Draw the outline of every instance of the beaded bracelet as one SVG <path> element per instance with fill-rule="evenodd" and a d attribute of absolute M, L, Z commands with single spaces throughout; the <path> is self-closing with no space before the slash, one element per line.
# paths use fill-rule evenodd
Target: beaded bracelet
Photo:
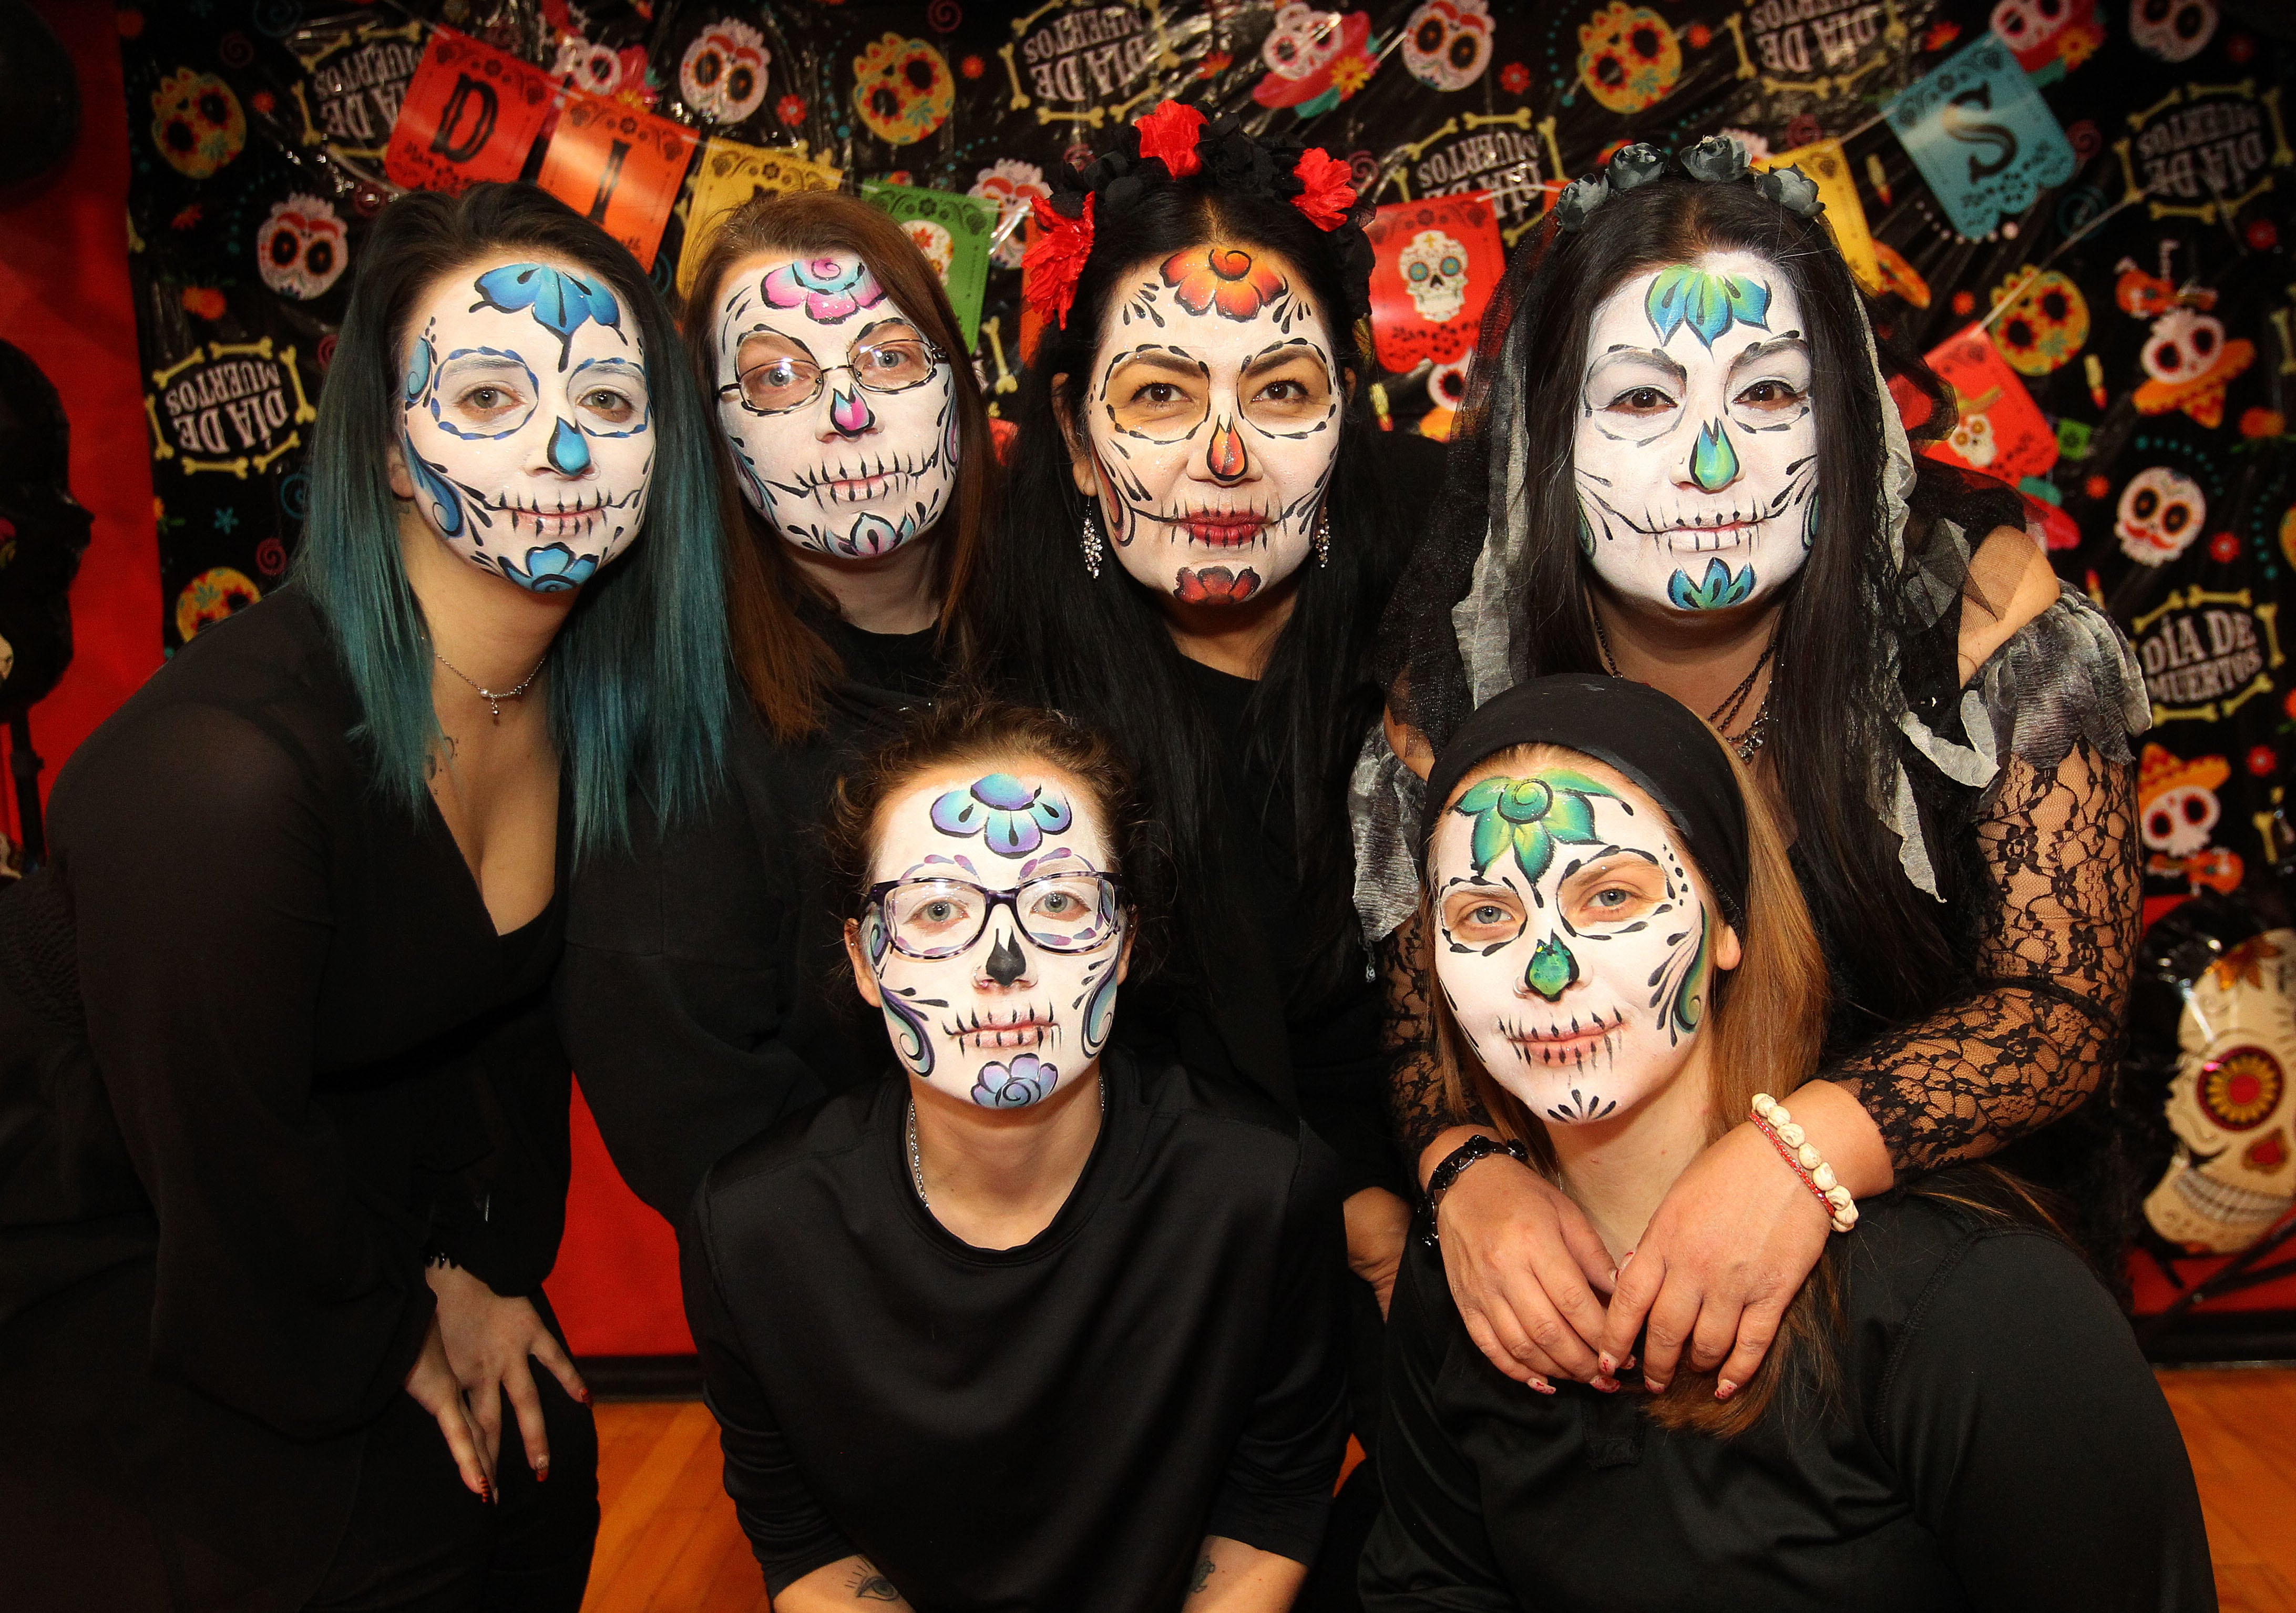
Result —
<path fill-rule="evenodd" d="M 1751 1121 L 1769 1140 L 1824 1206 L 1834 1233 L 1846 1233 L 1856 1226 L 1859 1214 L 1852 1195 L 1841 1185 L 1785 1107 L 1767 1093 L 1759 1093 L 1752 1099 Z"/>

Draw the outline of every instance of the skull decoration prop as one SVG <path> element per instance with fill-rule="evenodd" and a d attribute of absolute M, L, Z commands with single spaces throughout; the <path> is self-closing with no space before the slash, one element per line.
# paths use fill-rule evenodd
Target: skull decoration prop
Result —
<path fill-rule="evenodd" d="M 1402 37 L 1401 52 L 1405 68 L 1418 80 L 1439 91 L 1451 92 L 1467 88 L 1485 72 L 1491 56 L 1493 24 L 1485 0 L 1425 0 L 1408 19 Z"/>
<path fill-rule="evenodd" d="M 305 301 L 323 295 L 338 281 L 347 262 L 345 226 L 327 201 L 299 193 L 275 205 L 256 235 L 257 267 L 263 282 L 275 292 Z"/>
<path fill-rule="evenodd" d="M 724 124 L 741 121 L 758 110 L 767 90 L 767 68 L 772 58 L 758 29 L 732 18 L 725 18 L 704 29 L 686 49 L 680 65 L 679 86 L 682 97 L 696 112 Z"/>
<path fill-rule="evenodd" d="M 1980 468 L 1991 463 L 1997 452 L 1997 445 L 1989 416 L 1982 412 L 1962 416 L 1948 440 L 1950 448 L 1971 465 Z"/>
<path fill-rule="evenodd" d="M 1398 263 L 1407 291 L 1419 315 L 1431 324 L 1441 324 L 1457 316 L 1464 304 L 1469 256 L 1465 245 L 1446 232 L 1430 229 L 1417 233 L 1401 253 Z"/>
<path fill-rule="evenodd" d="M 1998 0 L 1990 15 L 1991 30 L 2015 53 L 2039 50 L 2060 34 L 2072 19 L 2075 8 L 2071 0 Z"/>
<path fill-rule="evenodd" d="M 1283 5 L 1276 12 L 1275 24 L 1260 48 L 1263 63 L 1279 78 L 1294 80 L 1306 79 L 1338 54 L 1342 40 L 1343 18 L 1337 12 L 1318 12 L 1308 4 L 1295 3 Z"/>
<path fill-rule="evenodd" d="M 180 173 L 193 179 L 206 178 L 234 160 L 244 146 L 247 126 L 244 113 L 234 91 L 220 77 L 184 68 L 163 78 L 151 96 L 152 139 L 161 157 Z"/>
<path fill-rule="evenodd" d="M 912 243 L 945 285 L 954 260 L 954 241 L 947 227 L 932 220 L 914 219 L 904 222 L 903 227 Z"/>
<path fill-rule="evenodd" d="M 2161 566 L 2182 554 L 2199 534 L 2206 518 L 2207 500 L 2201 488 L 2189 477 L 2168 466 L 2155 465 L 2140 472 L 2123 490 L 2118 506 L 2115 529 L 2124 553 L 2142 564 Z"/>
<path fill-rule="evenodd" d="M 2226 339 L 2223 323 L 2213 316 L 2182 307 L 2170 309 L 2154 322 L 2141 355 L 2141 364 L 2151 379 L 2175 385 L 2206 374 L 2218 361 Z"/>
<path fill-rule="evenodd" d="M 2216 791 L 2229 778 L 2229 764 L 2223 756 L 2202 756 L 2188 761 L 2175 756 L 2161 745 L 2147 744 L 2140 755 L 2140 832 L 2144 846 L 2177 864 L 2202 851 L 2222 814 Z"/>
<path fill-rule="evenodd" d="M 2162 1237 L 2196 1254 L 2233 1254 L 2247 1247 L 2296 1203 L 2296 1148 L 2292 1148 L 2292 1109 L 2287 1076 L 2296 1066 L 2296 929 L 2269 929 L 2228 947 L 2184 988 L 2184 1008 L 2177 1027 L 2177 1073 L 2170 1082 L 2166 1113 L 2180 1145 L 2162 1178 L 2144 1202 L 2146 1219 Z"/>
<path fill-rule="evenodd" d="M 2195 56 L 2210 40 L 2218 22 L 2216 0 L 2130 0 L 2129 26 L 2131 40 L 2142 49 L 2163 62 L 2180 62 Z"/>

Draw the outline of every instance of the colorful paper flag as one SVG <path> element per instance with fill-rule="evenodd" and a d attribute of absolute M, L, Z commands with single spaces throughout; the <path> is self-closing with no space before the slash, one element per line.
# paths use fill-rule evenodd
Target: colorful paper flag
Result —
<path fill-rule="evenodd" d="M 556 89 L 539 68 L 442 27 L 435 32 L 408 86 L 390 135 L 384 164 L 387 177 L 402 187 L 456 193 L 482 181 L 516 179 L 551 108 Z"/>
<path fill-rule="evenodd" d="M 840 188 L 843 174 L 838 168 L 811 160 L 803 143 L 786 148 L 760 147 L 722 137 L 710 137 L 695 169 L 676 286 L 681 298 L 690 294 L 701 258 L 726 215 L 758 196 Z"/>
<path fill-rule="evenodd" d="M 689 128 L 619 102 L 571 91 L 544 157 L 537 183 L 628 247 L 649 271 L 699 137 Z"/>
<path fill-rule="evenodd" d="M 2014 486 L 2021 478 L 2045 475 L 2056 463 L 2060 454 L 2059 441 L 2016 372 L 2006 362 L 1982 325 L 1971 325 L 1924 356 L 1931 366 L 1954 389 L 1959 417 L 1950 438 L 1922 450 L 1932 457 L 1994 476 Z"/>
<path fill-rule="evenodd" d="M 1899 94 L 1886 110 L 1888 120 L 1959 235 L 1981 238 L 2031 206 L 2042 189 L 2066 183 L 2077 171 L 2076 154 L 2054 114 L 1998 36 L 1989 32 Z"/>
<path fill-rule="evenodd" d="M 1879 296 L 1882 288 L 1882 274 L 1852 171 L 1841 140 L 1829 137 L 1757 160 L 1755 166 L 1766 169 L 1797 168 L 1816 186 L 1824 210 L 1823 218 L 1854 277 L 1869 296 Z"/>
<path fill-rule="evenodd" d="M 863 183 L 861 195 L 899 222 L 939 275 L 957 318 L 968 352 L 977 338 L 996 210 L 985 202 L 971 196 L 873 180 Z"/>
<path fill-rule="evenodd" d="M 1505 268 L 1505 247 L 1492 207 L 1484 193 L 1474 192 L 1379 206 L 1365 232 L 1374 253 L 1371 302 L 1376 359 L 1383 369 L 1407 372 L 1423 360 L 1445 366 L 1472 351 L 1482 315 Z"/>

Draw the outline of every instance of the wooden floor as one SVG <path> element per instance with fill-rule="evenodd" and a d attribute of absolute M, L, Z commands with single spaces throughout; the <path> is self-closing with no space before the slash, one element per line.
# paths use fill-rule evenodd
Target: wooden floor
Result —
<path fill-rule="evenodd" d="M 633 1403 L 600 1405 L 602 1526 L 585 1613 L 762 1613 L 769 1607 L 758 1570 L 723 1492 L 714 1424 L 697 1403 Z M 2296 1613 L 2296 1370 L 2164 1372 L 2161 1380 L 2191 1453 L 2206 1515 L 2223 1613 Z"/>

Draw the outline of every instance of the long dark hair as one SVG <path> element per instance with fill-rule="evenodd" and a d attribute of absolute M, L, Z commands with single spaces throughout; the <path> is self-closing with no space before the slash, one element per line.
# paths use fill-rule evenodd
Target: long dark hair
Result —
<path fill-rule="evenodd" d="M 785 251 L 808 258 L 849 252 L 859 258 L 906 317 L 956 367 L 957 472 L 949 506 L 935 528 L 931 567 L 944 645 L 963 617 L 963 601 L 975 572 L 997 483 L 997 465 L 985 405 L 969 374 L 960 327 L 938 277 L 897 222 L 879 209 L 836 192 L 758 197 L 732 211 L 709 236 L 686 300 L 685 342 L 703 398 L 713 398 L 718 383 L 714 310 L 732 267 L 754 253 Z M 793 562 L 784 539 L 741 496 L 730 454 L 713 412 L 708 440 L 718 465 L 723 521 L 727 532 L 726 588 L 735 659 L 752 703 L 778 738 L 792 742 L 819 728 L 823 694 L 841 670 L 834 651 L 808 619 L 835 608 Z"/>
<path fill-rule="evenodd" d="M 1923 459 L 1903 570 L 1890 554 L 1883 496 L 1885 399 L 1875 388 L 1857 288 L 1820 221 L 1804 218 L 1742 183 L 1707 183 L 1672 175 L 1607 200 L 1570 233 L 1549 223 L 1517 258 L 1485 316 L 1469 397 L 1456 426 L 1442 511 L 1384 621 L 1379 665 L 1397 713 L 1439 748 L 1471 705 L 1450 610 L 1469 590 L 1498 491 L 1491 473 L 1509 445 L 1490 441 L 1502 405 L 1520 409 L 1527 444 L 1521 494 L 1529 534 L 1523 589 L 1513 603 L 1529 676 L 1602 671 L 1587 603 L 1592 572 L 1577 542 L 1579 514 L 1571 464 L 1576 387 L 1554 379 L 1555 364 L 1576 366 L 1602 297 L 1633 275 L 1716 251 L 1747 251 L 1775 263 L 1800 301 L 1810 350 L 1818 445 L 1816 527 L 1807 563 L 1786 586 L 1773 676 L 1772 753 L 1797 837 L 1799 871 L 1820 931 L 1837 951 L 1855 941 L 1862 1011 L 1891 1024 L 1931 1012 L 1964 975 L 1946 914 L 1900 872 L 1898 842 L 1875 816 L 1898 759 L 1906 758 L 1925 822 L 1949 810 L 1936 771 L 1902 740 L 1897 727 L 1901 666 L 1954 652 L 1955 613 L 1924 614 L 1906 578 L 1917 563 L 1962 581 L 1964 568 L 1945 553 L 1938 519 L 1956 520 L 1976 543 L 1996 525 L 2023 525 L 2021 503 L 2005 488 L 1990 493 Z M 1931 403 L 1925 425 L 1949 424 L 1953 413 L 1941 383 L 1916 360 L 1893 361 Z M 1940 859 L 1940 893 L 1957 902 L 1966 897 L 1970 869 Z"/>
<path fill-rule="evenodd" d="M 1342 259 L 1325 235 L 1285 199 L 1192 180 L 1148 185 L 1125 205 L 1099 211 L 1093 249 L 1063 326 L 1047 323 L 1022 386 L 1004 521 L 977 604 L 984 674 L 1021 700 L 1052 705 L 1114 735 L 1131 756 L 1177 866 L 1185 895 L 1175 924 L 1177 962 L 1201 968 L 1225 918 L 1215 847 L 1257 803 L 1223 800 L 1214 736 L 1184 684 L 1185 670 L 1154 597 L 1111 560 L 1091 578 L 1078 547 L 1088 501 L 1075 488 L 1060 413 L 1088 376 L 1104 313 L 1136 267 L 1209 242 L 1226 243 L 1281 256 L 1331 323 L 1335 355 L 1357 375 L 1366 368 L 1365 326 L 1349 321 L 1355 300 Z M 1311 910 L 1302 914 L 1306 986 L 1321 993 L 1361 969 L 1350 894 L 1352 856 L 1343 807 L 1349 769 L 1381 704 L 1369 659 L 1397 539 L 1365 451 L 1373 424 L 1359 395 L 1343 405 L 1337 457 L 1326 499 L 1332 531 L 1329 564 L 1304 561 L 1292 611 L 1249 699 L 1252 729 L 1267 772 L 1289 783 L 1300 882 Z"/>
<path fill-rule="evenodd" d="M 721 763 L 728 681 L 718 500 L 709 445 L 717 435 L 684 363 L 669 313 L 627 249 L 550 194 L 523 184 L 480 184 L 457 196 L 415 191 L 395 200 L 377 220 L 362 253 L 314 429 L 310 512 L 292 574 L 328 624 L 363 712 L 357 736 L 371 753 L 382 792 L 413 814 L 426 802 L 426 765 L 439 728 L 430 697 L 433 657 L 421 607 L 405 575 L 385 449 L 397 434 L 404 364 L 398 350 L 418 295 L 451 270 L 509 249 L 571 261 L 607 283 L 636 322 L 647 361 L 648 390 L 657 442 L 644 521 L 628 552 L 588 580 L 549 650 L 551 735 L 569 769 L 578 856 L 627 841 L 628 794 L 635 785 L 666 819 L 699 804 Z"/>

